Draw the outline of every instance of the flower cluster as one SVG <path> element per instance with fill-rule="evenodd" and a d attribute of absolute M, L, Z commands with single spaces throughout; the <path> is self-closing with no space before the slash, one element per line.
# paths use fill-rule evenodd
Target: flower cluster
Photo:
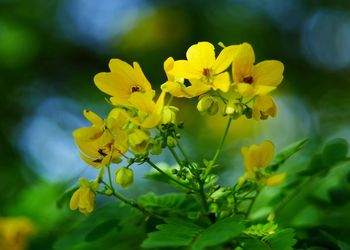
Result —
<path fill-rule="evenodd" d="M 150 162 L 148 157 L 149 153 L 160 154 L 165 147 L 171 149 L 177 146 L 182 124 L 177 122 L 176 114 L 180 109 L 170 105 L 173 97 L 193 98 L 198 97 L 197 110 L 203 114 L 214 115 L 219 114 L 229 117 L 230 121 L 243 116 L 249 119 L 263 120 L 276 115 L 277 109 L 274 101 L 270 94 L 282 82 L 284 66 L 281 62 L 274 60 L 268 60 L 255 64 L 255 56 L 252 46 L 247 43 L 236 45 L 226 46 L 219 44 L 222 49 L 216 58 L 214 46 L 208 42 L 200 42 L 187 49 L 186 60 L 175 60 L 171 57 L 164 62 L 164 70 L 168 80 L 161 87 L 161 92 L 158 96 L 145 76 L 139 64 L 135 62 L 131 65 L 119 59 L 112 59 L 109 63 L 110 72 L 99 73 L 95 76 L 94 81 L 98 89 L 110 96 L 110 102 L 113 107 L 107 117 L 103 119 L 92 111 L 84 110 L 84 117 L 91 122 L 91 126 L 77 129 L 72 133 L 79 149 L 81 158 L 92 167 L 100 169 L 100 174 L 96 181 L 90 182 L 82 178 L 80 187 L 74 194 L 71 200 L 71 209 L 77 209 L 86 214 L 93 211 L 95 194 L 99 189 L 94 183 L 105 183 L 105 194 L 116 194 L 112 183 L 106 184 L 103 179 L 103 172 L 106 167 L 109 172 L 111 163 L 121 163 L 123 158 L 128 160 L 128 165 L 117 169 L 115 173 L 115 182 L 125 189 L 133 183 L 133 172 L 130 166 L 134 163 Z M 253 158 L 260 157 L 259 149 L 253 148 L 248 149 L 244 148 L 242 152 L 246 160 L 246 179 L 262 179 L 267 185 L 274 181 L 258 169 L 266 166 L 273 156 L 258 160 Z M 216 157 L 213 162 L 209 163 L 201 176 L 192 175 L 197 179 L 207 178 L 208 174 L 215 163 Z M 190 171 L 182 168 L 176 174 Z M 189 169 L 194 171 L 195 167 L 190 164 Z M 193 189 L 199 188 L 197 184 L 193 184 Z M 169 177 L 180 183 L 175 177 Z"/>

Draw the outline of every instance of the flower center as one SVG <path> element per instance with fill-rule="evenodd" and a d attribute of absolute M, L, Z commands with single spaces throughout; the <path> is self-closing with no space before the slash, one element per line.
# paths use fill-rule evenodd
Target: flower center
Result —
<path fill-rule="evenodd" d="M 204 68 L 202 73 L 205 77 L 209 77 L 210 75 L 210 69 L 206 68 Z"/>
<path fill-rule="evenodd" d="M 131 89 L 132 94 L 133 93 L 136 92 L 140 92 L 141 91 L 141 87 L 137 85 L 135 87 L 134 85 Z"/>
<path fill-rule="evenodd" d="M 251 76 L 246 76 L 248 77 L 244 77 L 243 80 L 244 83 L 252 84 L 253 82 L 253 77 Z"/>

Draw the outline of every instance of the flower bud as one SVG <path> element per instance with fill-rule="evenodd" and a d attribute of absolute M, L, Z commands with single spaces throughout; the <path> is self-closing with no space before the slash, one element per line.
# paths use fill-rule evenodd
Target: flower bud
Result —
<path fill-rule="evenodd" d="M 219 108 L 218 99 L 212 96 L 208 95 L 202 95 L 200 98 L 198 103 L 197 106 L 198 111 L 203 112 L 201 113 L 206 113 L 210 115 L 214 115 L 218 112 Z"/>
<path fill-rule="evenodd" d="M 233 119 L 237 119 L 238 118 L 242 115 L 243 109 L 242 105 L 238 102 L 235 99 L 234 101 L 230 100 L 227 104 L 225 110 L 225 114 L 228 115 L 232 116 Z"/>
<path fill-rule="evenodd" d="M 272 97 L 268 95 L 264 96 L 258 96 L 255 100 L 254 104 L 252 108 L 252 115 L 255 120 L 264 120 L 268 118 L 269 116 L 274 117 L 276 116 L 277 111 L 277 107 Z"/>
<path fill-rule="evenodd" d="M 163 108 L 162 115 L 162 124 L 166 124 L 171 123 L 175 124 L 176 122 L 176 113 L 178 110 L 179 109 L 173 106 L 166 106 Z"/>
<path fill-rule="evenodd" d="M 160 144 L 158 143 L 154 143 L 156 144 L 152 144 L 151 150 L 151 154 L 156 155 L 160 155 L 162 152 L 162 148 Z"/>
<path fill-rule="evenodd" d="M 167 139 L 167 146 L 172 148 L 177 146 L 177 143 L 176 139 L 171 136 L 168 136 Z"/>
<path fill-rule="evenodd" d="M 133 175 L 133 170 L 125 167 L 124 167 L 117 169 L 115 172 L 115 182 L 123 188 L 127 188 L 128 187 L 133 183 L 133 179 L 134 173 Z"/>
<path fill-rule="evenodd" d="M 128 140 L 129 144 L 134 151 L 138 153 L 141 153 L 147 150 L 147 148 L 149 140 L 149 135 L 144 131 L 140 129 L 135 129 L 133 132 L 128 135 Z"/>

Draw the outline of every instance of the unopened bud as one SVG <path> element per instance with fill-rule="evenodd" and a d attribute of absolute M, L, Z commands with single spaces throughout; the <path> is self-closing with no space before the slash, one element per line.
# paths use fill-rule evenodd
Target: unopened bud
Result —
<path fill-rule="evenodd" d="M 115 179 L 116 183 L 122 187 L 122 188 L 126 188 L 130 186 L 133 182 L 133 178 L 134 174 L 133 175 L 133 170 L 125 167 L 124 167 L 117 169 L 115 172 Z"/>
<path fill-rule="evenodd" d="M 173 106 L 166 106 L 163 108 L 162 115 L 162 124 L 166 124 L 171 123 L 175 124 L 176 122 L 176 113 L 178 110 L 179 109 Z"/>
<path fill-rule="evenodd" d="M 242 105 L 239 103 L 235 101 L 229 101 L 226 106 L 225 110 L 225 114 L 228 115 L 232 116 L 233 119 L 237 119 L 238 118 L 242 115 L 243 109 Z"/>
<path fill-rule="evenodd" d="M 218 112 L 219 108 L 219 106 L 217 98 L 214 97 L 209 95 L 205 95 L 201 96 L 197 105 L 198 112 L 199 111 L 203 113 L 206 113 L 210 115 L 214 115 Z"/>
<path fill-rule="evenodd" d="M 152 144 L 151 150 L 151 154 L 156 155 L 160 155 L 162 152 L 162 148 L 160 144 L 158 143 L 154 144 Z"/>
<path fill-rule="evenodd" d="M 167 146 L 172 148 L 177 146 L 177 143 L 176 139 L 171 136 L 168 136 L 167 139 Z"/>

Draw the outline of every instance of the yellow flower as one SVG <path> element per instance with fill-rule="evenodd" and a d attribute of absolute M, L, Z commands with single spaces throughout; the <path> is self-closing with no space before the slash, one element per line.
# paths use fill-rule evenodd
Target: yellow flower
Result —
<path fill-rule="evenodd" d="M 287 174 L 286 173 L 282 173 L 280 174 L 274 175 L 265 179 L 265 185 L 270 186 L 274 186 L 279 184 L 284 181 L 285 178 Z"/>
<path fill-rule="evenodd" d="M 208 91 L 208 85 L 198 84 L 195 82 L 191 85 L 190 86 L 186 86 L 184 82 L 184 78 L 174 76 L 169 72 L 173 70 L 174 64 L 174 59 L 170 56 L 164 63 L 164 69 L 166 73 L 168 80 L 168 81 L 161 85 L 161 89 L 166 92 L 176 97 L 180 97 L 191 98 L 195 96 L 197 96 L 204 92 Z"/>
<path fill-rule="evenodd" d="M 188 93 L 190 97 L 200 95 L 212 89 L 216 90 L 220 90 L 224 92 L 228 91 L 231 83 L 229 73 L 224 71 L 227 69 L 232 62 L 237 46 L 229 46 L 224 48 L 216 59 L 214 47 L 210 42 L 199 42 L 188 49 L 186 54 L 187 60 L 181 60 L 175 61 L 172 69 L 168 73 L 173 76 L 187 79 L 191 81 L 191 86 L 187 87 L 180 86 L 175 90 L 180 90 L 185 93 Z M 173 90 L 172 95 L 177 93 Z"/>
<path fill-rule="evenodd" d="M 147 131 L 139 129 L 135 129 L 134 131 L 129 134 L 128 135 L 128 141 L 131 148 L 135 153 L 144 153 L 147 149 L 150 138 L 150 136 L 147 132 Z"/>
<path fill-rule="evenodd" d="M 265 95 L 272 91 L 282 82 L 283 76 L 284 67 L 282 63 L 276 60 L 267 60 L 254 65 L 255 61 L 255 55 L 253 49 L 251 45 L 247 43 L 242 43 L 239 47 L 234 58 L 233 63 L 233 77 L 234 81 L 237 85 L 238 90 L 242 96 L 247 97 L 258 95 Z"/>
<path fill-rule="evenodd" d="M 6 218 L 4 217 L 0 217 L 0 249 L 5 250 L 25 250 L 27 245 L 28 238 L 34 235 L 36 231 L 36 229 L 33 223 L 30 219 L 23 217 L 10 217 Z"/>
<path fill-rule="evenodd" d="M 80 187 L 73 194 L 70 201 L 70 209 L 73 210 L 79 209 L 80 212 L 84 214 L 88 214 L 92 212 L 94 210 L 95 206 L 95 192 L 93 188 L 94 183 L 90 183 L 87 179 L 82 178 L 78 181 L 80 181 Z"/>
<path fill-rule="evenodd" d="M 154 95 L 154 91 L 143 73 L 141 68 L 137 62 L 133 62 L 133 67 L 127 63 L 119 59 L 111 59 L 109 63 L 109 67 L 112 72 L 105 72 L 99 73 L 94 77 L 94 81 L 97 87 L 103 92 L 112 96 L 110 99 L 114 105 L 129 105 L 129 98 L 135 93 L 142 93 L 150 96 L 151 100 Z"/>
<path fill-rule="evenodd" d="M 244 158 L 244 162 L 246 173 L 247 173 L 249 177 L 254 177 L 256 171 L 267 166 L 272 161 L 274 154 L 274 146 L 272 142 L 270 141 L 264 141 L 263 143 L 259 145 L 255 145 L 255 144 L 249 147 L 243 147 L 241 148 L 241 152 Z"/>
<path fill-rule="evenodd" d="M 268 116 L 275 117 L 277 112 L 277 107 L 272 97 L 268 95 L 264 95 L 266 96 L 257 96 L 255 100 L 252 109 L 252 115 L 255 120 L 260 120 L 258 119 L 264 120 L 268 118 Z"/>
<path fill-rule="evenodd" d="M 150 97 L 141 93 L 136 93 L 129 99 L 131 104 L 136 108 L 138 112 L 138 116 L 133 121 L 137 124 L 144 128 L 150 129 L 155 127 L 159 125 L 161 121 L 163 108 L 164 106 L 165 92 L 163 91 L 158 98 L 156 102 L 149 98 Z"/>
<path fill-rule="evenodd" d="M 91 122 L 92 122 L 92 126 L 90 127 L 79 128 L 73 132 L 73 136 L 78 147 L 80 151 L 80 155 L 83 160 L 88 164 L 94 167 L 99 168 L 107 165 L 114 161 L 118 162 L 120 157 L 127 151 L 126 138 L 121 136 L 120 132 L 118 137 L 115 137 L 119 140 L 117 141 L 112 133 L 107 127 L 104 121 L 96 114 L 91 111 L 85 110 L 84 113 L 85 117 Z"/>
<path fill-rule="evenodd" d="M 116 183 L 122 187 L 122 188 L 126 188 L 130 186 L 133 182 L 133 175 L 134 177 L 133 171 L 132 169 L 123 167 L 124 168 L 120 168 L 115 171 L 115 179 Z"/>
<path fill-rule="evenodd" d="M 272 175 L 268 173 L 264 172 L 264 168 L 268 166 L 271 162 L 273 158 L 274 154 L 274 144 L 270 141 L 265 141 L 259 145 L 253 145 L 249 147 L 242 147 L 241 152 L 244 158 L 245 174 L 243 178 L 240 178 L 239 182 L 242 184 L 246 179 L 255 179 L 259 181 L 265 185 L 270 186 L 276 185 L 283 181 L 287 173 L 276 174 L 278 175 Z"/>

